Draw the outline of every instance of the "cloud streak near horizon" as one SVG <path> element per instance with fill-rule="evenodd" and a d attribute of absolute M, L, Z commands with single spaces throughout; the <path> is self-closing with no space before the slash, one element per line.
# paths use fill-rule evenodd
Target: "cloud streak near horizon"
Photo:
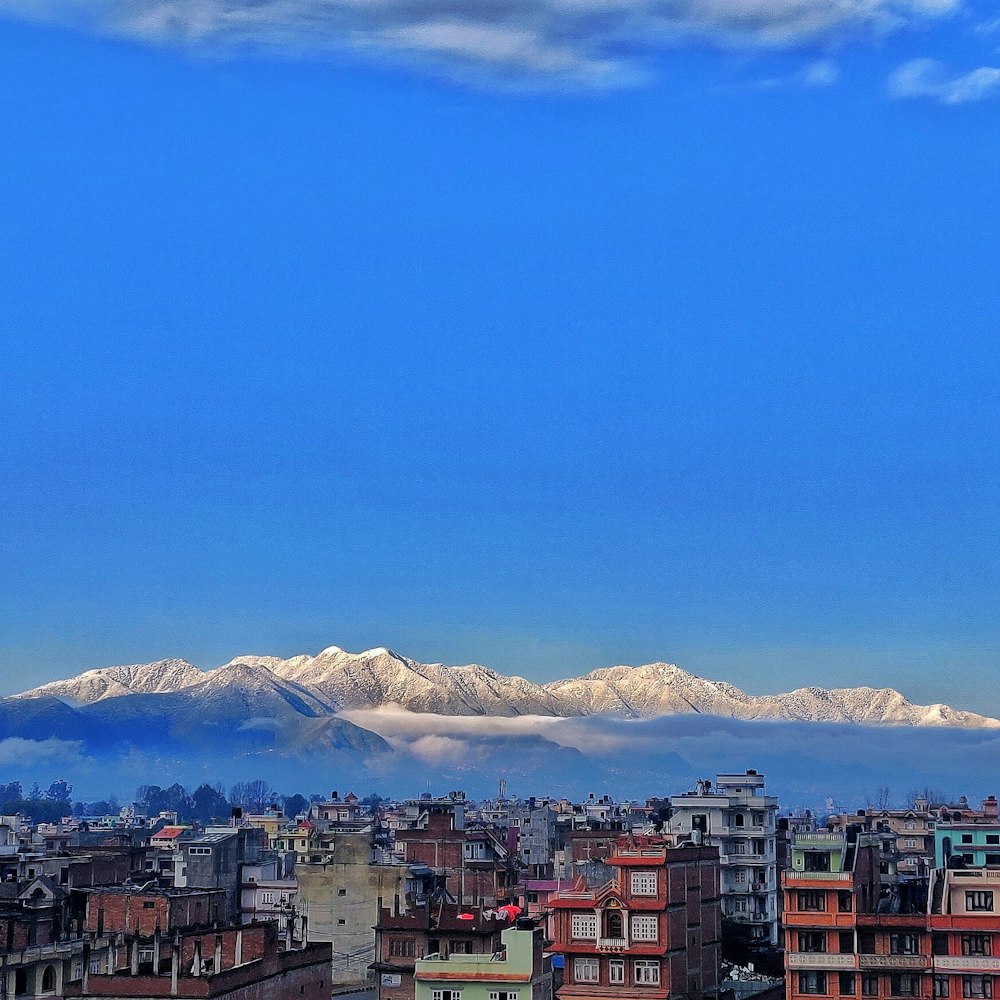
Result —
<path fill-rule="evenodd" d="M 548 84 L 592 88 L 621 86 L 645 76 L 644 58 L 691 44 L 738 50 L 785 49 L 800 46 L 823 47 L 855 36 L 874 37 L 959 12 L 962 0 L 422 0 L 74 0 L 0 0 L 0 14 L 33 22 L 57 24 L 151 44 L 191 48 L 214 53 L 265 51 L 293 54 L 350 53 L 427 68 L 465 81 L 503 83 L 513 86 Z"/>

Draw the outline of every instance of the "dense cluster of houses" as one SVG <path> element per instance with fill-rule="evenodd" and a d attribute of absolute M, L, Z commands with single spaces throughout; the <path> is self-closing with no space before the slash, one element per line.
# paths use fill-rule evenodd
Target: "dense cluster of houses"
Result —
<path fill-rule="evenodd" d="M 362 986 L 382 1000 L 663 1000 L 785 990 L 786 1000 L 820 996 L 900 1000 L 992 1000 L 993 978 L 1000 970 L 1000 841 L 997 803 L 937 805 L 917 800 L 909 810 L 868 809 L 818 820 L 809 813 L 782 817 L 760 774 L 751 770 L 699 782 L 687 792 L 638 804 L 591 796 L 587 800 L 498 798 L 473 804 L 462 792 L 373 805 L 335 793 L 293 817 L 276 806 L 256 815 L 233 814 L 217 826 L 180 825 L 175 815 L 95 817 L 32 825 L 19 816 L 0 817 L 0 1000 L 34 997 L 267 999 L 282 997 L 321 998 Z M 786 958 L 785 986 L 745 968 L 722 980 L 721 948 L 728 933 Z"/>

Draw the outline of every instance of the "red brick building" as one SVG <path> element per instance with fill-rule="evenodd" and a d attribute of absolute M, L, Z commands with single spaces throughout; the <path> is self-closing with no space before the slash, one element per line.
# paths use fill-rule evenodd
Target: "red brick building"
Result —
<path fill-rule="evenodd" d="M 205 934 L 192 934 L 127 940 L 119 951 L 113 974 L 92 974 L 85 963 L 82 979 L 64 985 L 63 997 L 144 1000 L 148 998 L 210 998 L 214 1000 L 282 1000 L 293 997 L 303 1000 L 330 1000 L 330 944 L 312 944 L 296 950 L 281 950 L 276 924 L 265 923 L 244 928 L 228 928 Z"/>
<path fill-rule="evenodd" d="M 425 864 L 444 877 L 447 891 L 461 903 L 488 906 L 494 904 L 521 880 L 522 868 L 501 838 L 489 829 L 466 826 L 462 804 L 451 800 L 427 800 L 419 802 L 419 813 L 409 826 L 395 830 L 395 850 L 408 864 Z"/>
<path fill-rule="evenodd" d="M 715 848 L 697 847 L 670 848 L 661 837 L 623 837 L 613 845 L 607 860 L 614 877 L 602 887 L 588 888 L 581 883 L 571 892 L 560 892 L 549 900 L 554 912 L 554 940 L 550 950 L 565 957 L 564 983 L 557 993 L 560 1000 L 602 997 L 633 1000 L 714 995 L 718 992 L 721 919 L 718 852 Z"/>
<path fill-rule="evenodd" d="M 164 932 L 195 926 L 226 922 L 226 891 L 222 889 L 176 889 L 151 886 L 115 885 L 82 890 L 86 898 L 85 929 L 95 934 L 116 933 L 151 935 L 157 930 Z"/>

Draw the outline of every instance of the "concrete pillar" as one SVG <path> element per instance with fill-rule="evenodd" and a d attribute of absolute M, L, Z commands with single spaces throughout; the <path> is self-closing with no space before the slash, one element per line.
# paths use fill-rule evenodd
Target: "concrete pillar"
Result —
<path fill-rule="evenodd" d="M 214 974 L 217 974 L 222 971 L 223 949 L 223 939 L 222 935 L 216 935 L 215 941 Z"/>
<path fill-rule="evenodd" d="M 139 939 L 137 934 L 132 940 L 130 948 L 130 976 L 137 976 L 139 971 Z"/>
<path fill-rule="evenodd" d="M 236 931 L 234 962 L 234 967 L 239 966 L 243 964 L 242 950 L 243 946 L 243 933 L 242 928 Z"/>
<path fill-rule="evenodd" d="M 201 975 L 202 955 L 201 948 L 201 938 L 196 938 L 194 942 L 194 955 L 192 969 L 192 975 L 199 978 Z"/>
<path fill-rule="evenodd" d="M 91 950 L 91 946 L 89 942 L 85 942 L 83 946 L 83 969 L 81 991 L 85 996 L 89 991 L 90 960 Z"/>
<path fill-rule="evenodd" d="M 180 957 L 180 945 L 179 941 L 176 937 L 171 945 L 171 977 L 170 994 L 172 998 L 178 996 L 179 973 Z"/>

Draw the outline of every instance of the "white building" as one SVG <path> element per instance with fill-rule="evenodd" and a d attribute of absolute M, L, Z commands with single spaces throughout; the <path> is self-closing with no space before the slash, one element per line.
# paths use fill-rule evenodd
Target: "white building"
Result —
<path fill-rule="evenodd" d="M 777 797 L 764 795 L 764 776 L 750 769 L 744 774 L 717 774 L 715 788 L 709 780 L 698 782 L 695 791 L 670 797 L 672 814 L 668 828 L 677 838 L 718 847 L 720 853 L 723 917 L 750 925 L 755 936 L 778 943 L 779 891 L 776 857 L 776 829 Z"/>

